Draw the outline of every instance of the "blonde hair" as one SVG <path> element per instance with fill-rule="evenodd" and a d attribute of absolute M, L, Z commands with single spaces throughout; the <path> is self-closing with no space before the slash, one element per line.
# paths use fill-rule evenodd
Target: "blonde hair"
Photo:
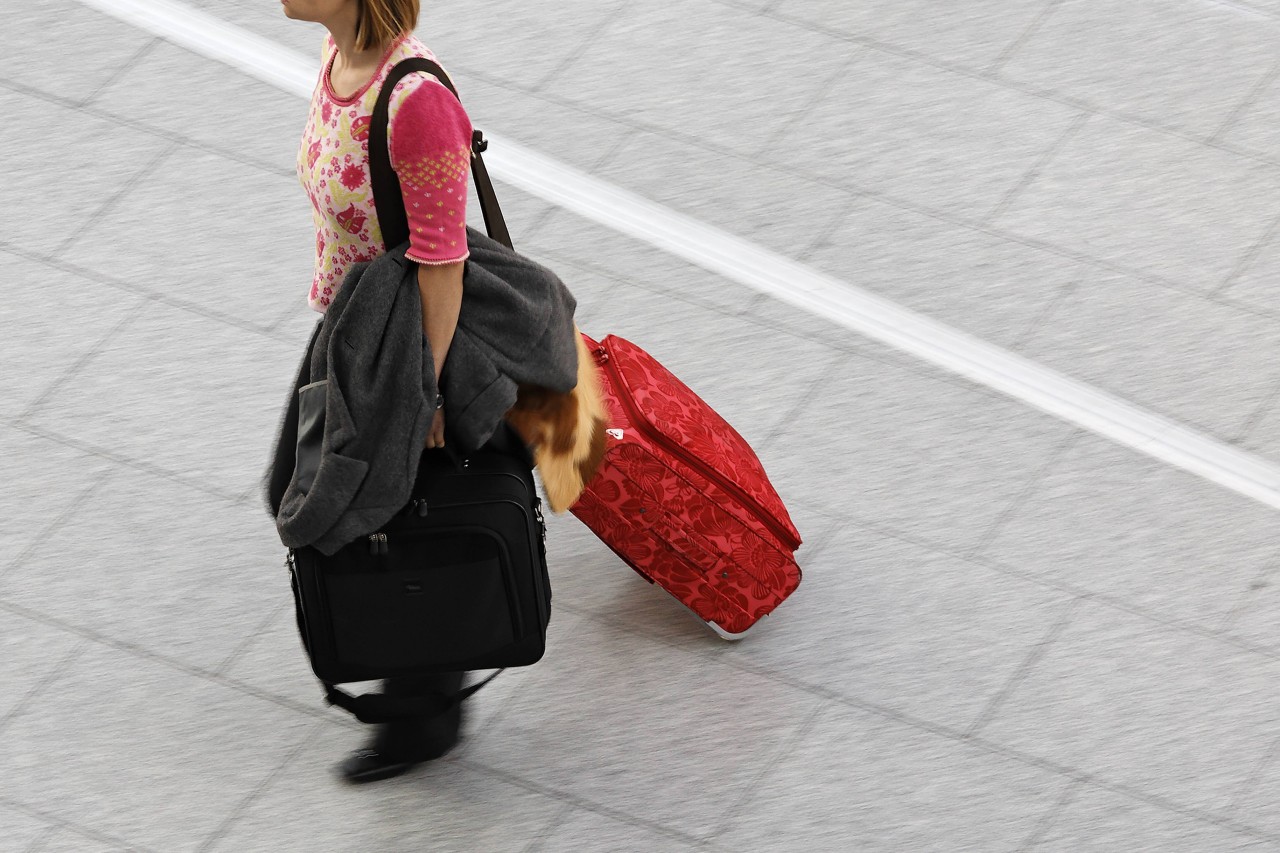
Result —
<path fill-rule="evenodd" d="M 356 31 L 355 50 L 361 51 L 390 43 L 395 38 L 403 33 L 410 32 L 416 27 L 420 9 L 420 0 L 358 0 L 359 10 Z"/>

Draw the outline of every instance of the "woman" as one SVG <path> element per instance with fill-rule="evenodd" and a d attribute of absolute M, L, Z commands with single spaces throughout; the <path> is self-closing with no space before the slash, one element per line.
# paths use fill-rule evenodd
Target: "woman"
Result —
<path fill-rule="evenodd" d="M 323 50 L 324 60 L 298 155 L 299 177 L 312 203 L 316 228 L 316 258 L 308 303 L 323 314 L 352 264 L 375 259 L 384 249 L 371 190 L 367 149 L 371 113 L 387 71 L 402 59 L 435 56 L 412 34 L 419 12 L 419 0 L 281 0 L 287 17 L 322 24 L 328 31 Z M 472 125 L 456 98 L 438 80 L 426 74 L 411 74 L 397 85 L 391 101 L 389 144 L 392 162 L 400 183 L 411 232 L 408 258 L 417 263 L 417 282 L 421 295 L 423 328 L 430 345 L 438 384 L 456 328 L 463 292 L 463 270 L 468 251 L 464 224 Z M 340 773 L 351 782 L 364 782 L 399 775 L 419 763 L 439 757 L 457 744 L 462 708 L 457 703 L 443 715 L 402 720 L 380 726 L 372 741 L 340 764 Z M 383 691 L 397 696 L 452 695 L 461 687 L 462 672 L 424 678 L 387 681 Z M 425 447 L 443 447 L 445 438 L 445 416 L 442 406 L 435 413 Z"/>

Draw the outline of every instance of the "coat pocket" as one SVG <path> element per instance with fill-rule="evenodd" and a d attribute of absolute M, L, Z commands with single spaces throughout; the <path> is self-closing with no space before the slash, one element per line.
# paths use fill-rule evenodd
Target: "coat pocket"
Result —
<path fill-rule="evenodd" d="M 312 544 L 321 538 L 334 526 L 347 510 L 364 481 L 369 467 L 367 462 L 330 451 L 321 455 L 308 492 L 304 492 L 293 486 L 287 491 L 277 519 L 277 529 L 285 547 L 297 548 Z"/>
<path fill-rule="evenodd" d="M 311 490 L 320 465 L 323 443 L 328 380 L 322 380 L 305 386 L 298 390 L 299 405 L 294 485 L 303 495 Z"/>

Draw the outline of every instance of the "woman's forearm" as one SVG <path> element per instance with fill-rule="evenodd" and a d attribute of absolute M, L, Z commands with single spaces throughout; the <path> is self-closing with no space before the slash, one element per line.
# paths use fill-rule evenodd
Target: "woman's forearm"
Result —
<path fill-rule="evenodd" d="M 439 381 L 456 328 L 462 299 L 464 262 L 444 265 L 417 265 L 417 281 L 421 296 L 423 329 L 429 343 L 434 361 L 435 378 Z"/>

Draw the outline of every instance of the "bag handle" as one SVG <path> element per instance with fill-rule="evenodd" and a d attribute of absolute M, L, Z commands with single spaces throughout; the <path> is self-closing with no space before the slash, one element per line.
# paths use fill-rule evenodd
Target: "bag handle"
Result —
<path fill-rule="evenodd" d="M 329 682 L 323 682 L 326 701 L 348 711 L 361 722 L 368 724 L 385 723 L 408 717 L 435 716 L 442 714 L 476 693 L 506 669 L 500 669 L 478 683 L 463 689 L 451 696 L 436 694 L 418 697 L 406 697 L 390 696 L 380 693 L 354 695 Z"/>
<path fill-rule="evenodd" d="M 388 251 L 409 239 L 409 228 L 399 181 L 392 167 L 388 143 L 390 97 L 397 83 L 409 73 L 430 72 L 457 98 L 457 92 L 444 69 L 434 61 L 423 58 L 411 58 L 399 62 L 391 69 L 382 85 L 372 113 L 368 148 L 372 192 L 385 247 Z M 472 159 L 471 170 L 487 231 L 492 239 L 512 249 L 513 245 L 491 181 L 481 155 L 488 145 L 481 131 L 474 129 L 471 144 Z"/>

